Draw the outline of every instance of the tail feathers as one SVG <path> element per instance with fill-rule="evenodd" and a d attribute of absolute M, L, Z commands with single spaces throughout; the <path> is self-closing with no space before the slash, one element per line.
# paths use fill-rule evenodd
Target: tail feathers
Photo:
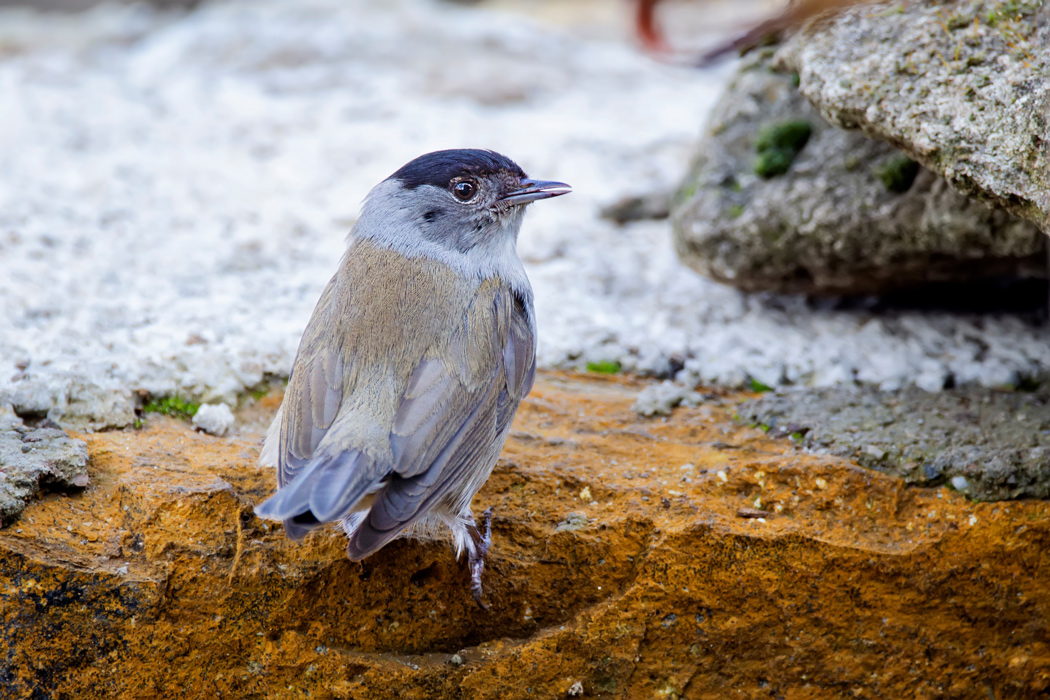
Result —
<path fill-rule="evenodd" d="M 373 527 L 367 517 L 350 535 L 347 547 L 347 557 L 353 561 L 360 561 L 380 549 L 391 541 L 399 536 L 404 528 L 381 531 Z"/>
<path fill-rule="evenodd" d="M 425 492 L 414 480 L 399 479 L 395 476 L 375 498 L 367 515 L 350 535 L 347 551 L 348 557 L 355 561 L 362 559 L 381 548 L 397 537 L 418 518 L 421 502 Z"/>
<path fill-rule="evenodd" d="M 324 524 L 315 518 L 312 512 L 307 512 L 283 521 L 286 534 L 291 540 L 298 540 L 302 538 L 311 531 Z"/>
<path fill-rule="evenodd" d="M 298 539 L 326 522 L 339 520 L 349 514 L 353 508 L 372 487 L 371 460 L 359 453 L 344 453 L 332 459 L 310 463 L 289 483 L 268 499 L 255 507 L 255 514 L 264 519 L 284 521 L 287 535 L 292 539 Z"/>
<path fill-rule="evenodd" d="M 347 554 L 352 561 L 359 561 L 374 553 L 396 538 L 406 536 L 424 539 L 439 539 L 445 535 L 445 527 L 451 532 L 453 545 L 458 559 L 464 550 L 473 554 L 476 547 L 471 531 L 476 529 L 473 518 L 468 510 L 465 514 L 455 515 L 438 510 L 430 512 L 427 517 L 422 517 L 388 530 L 377 528 L 371 518 L 375 512 L 374 508 L 369 512 L 357 512 L 344 521 L 344 528 L 348 535 Z"/>
<path fill-rule="evenodd" d="M 363 495 L 367 489 L 373 485 L 368 477 L 371 472 L 371 460 L 358 452 L 348 459 L 331 463 L 325 467 L 319 480 L 309 494 L 309 508 L 317 519 L 323 522 L 330 522 L 343 518 Z"/>

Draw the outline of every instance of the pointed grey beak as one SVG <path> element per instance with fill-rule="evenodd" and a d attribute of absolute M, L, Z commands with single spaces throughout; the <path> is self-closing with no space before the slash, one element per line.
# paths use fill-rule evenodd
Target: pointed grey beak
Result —
<path fill-rule="evenodd" d="M 535 180 L 526 178 L 520 181 L 519 188 L 498 201 L 511 205 L 524 205 L 538 200 L 550 198 L 566 194 L 572 191 L 571 186 L 562 182 Z"/>

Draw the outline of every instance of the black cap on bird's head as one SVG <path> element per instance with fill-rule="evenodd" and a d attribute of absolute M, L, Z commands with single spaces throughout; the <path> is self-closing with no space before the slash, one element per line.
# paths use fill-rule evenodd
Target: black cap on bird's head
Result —
<path fill-rule="evenodd" d="M 526 177 L 525 172 L 514 161 L 494 151 L 475 149 L 451 149 L 428 153 L 418 157 L 403 166 L 388 179 L 398 179 L 406 189 L 414 189 L 426 184 L 441 188 L 446 187 L 452 180 L 466 176 L 485 177 L 501 173 L 522 178 Z"/>
<path fill-rule="evenodd" d="M 506 156 L 490 150 L 470 149 L 451 149 L 425 154 L 409 162 L 387 179 L 399 181 L 405 190 L 415 190 L 426 185 L 445 190 L 459 202 L 468 204 L 477 200 L 485 183 L 498 183 L 500 190 L 490 202 L 498 207 L 505 208 L 565 194 L 571 191 L 571 187 L 565 183 L 530 179 L 520 166 Z"/>

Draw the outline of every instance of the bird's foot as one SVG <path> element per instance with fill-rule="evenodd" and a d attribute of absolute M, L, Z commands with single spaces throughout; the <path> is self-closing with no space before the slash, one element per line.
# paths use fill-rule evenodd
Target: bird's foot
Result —
<path fill-rule="evenodd" d="M 471 591 L 474 599 L 483 610 L 489 608 L 482 600 L 483 591 L 481 578 L 484 570 L 485 558 L 491 546 L 491 530 L 492 510 L 490 506 L 483 514 L 481 529 L 472 523 L 474 544 L 469 553 L 468 564 L 471 576 Z"/>

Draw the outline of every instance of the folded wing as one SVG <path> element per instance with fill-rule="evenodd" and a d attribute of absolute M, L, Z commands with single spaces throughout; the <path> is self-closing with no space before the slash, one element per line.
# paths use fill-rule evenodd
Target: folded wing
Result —
<path fill-rule="evenodd" d="M 283 406 L 279 456 L 279 492 L 255 509 L 261 517 L 284 520 L 289 537 L 300 537 L 321 523 L 344 518 L 370 501 L 372 507 L 351 537 L 348 553 L 356 560 L 376 551 L 442 501 L 464 492 L 467 503 L 487 476 L 499 452 L 518 404 L 531 387 L 535 370 L 535 343 L 530 299 L 494 278 L 483 282 L 464 307 L 437 309 L 437 324 L 422 331 L 431 336 L 416 344 L 408 337 L 382 353 L 369 348 L 359 331 L 379 332 L 385 319 L 356 318 L 336 304 L 335 279 L 325 291 L 303 338 Z M 435 309 L 403 308 L 398 322 L 404 325 L 424 314 L 434 317 Z M 414 353 L 409 376 L 398 378 L 399 353 Z M 350 322 L 368 327 L 331 333 L 332 324 Z M 429 296 L 413 290 L 414 297 L 425 303 Z M 441 299 L 438 289 L 428 299 Z"/>

